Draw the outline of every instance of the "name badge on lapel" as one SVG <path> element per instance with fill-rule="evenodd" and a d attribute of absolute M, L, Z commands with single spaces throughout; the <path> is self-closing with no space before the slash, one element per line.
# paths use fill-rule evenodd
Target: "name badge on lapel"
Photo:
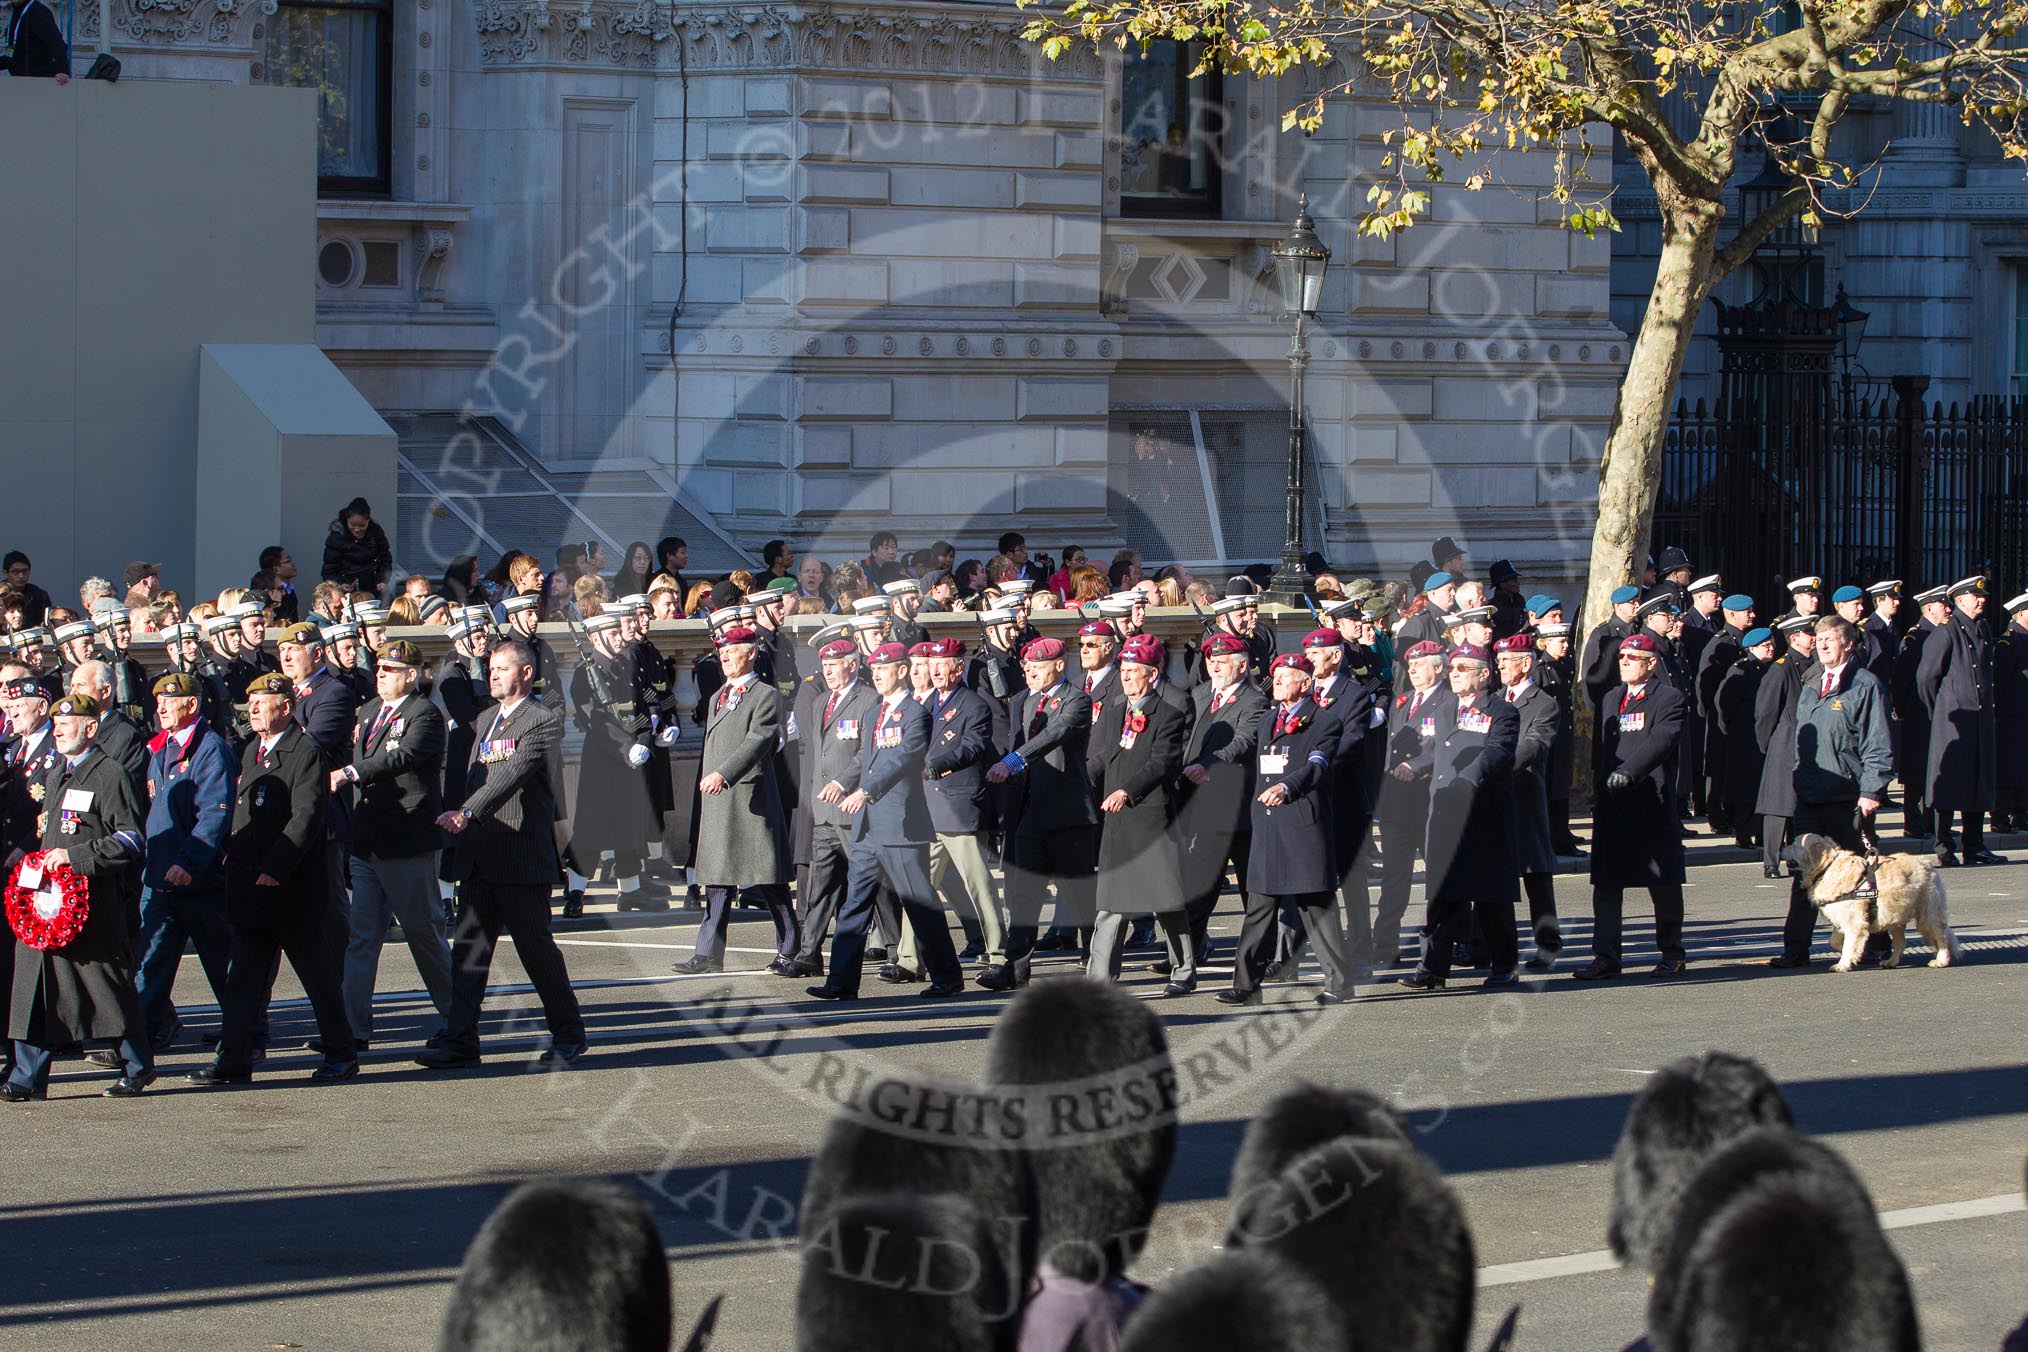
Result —
<path fill-rule="evenodd" d="M 82 812 L 90 809 L 94 800 L 94 791 L 73 788 L 65 791 L 60 807 L 66 811 Z"/>

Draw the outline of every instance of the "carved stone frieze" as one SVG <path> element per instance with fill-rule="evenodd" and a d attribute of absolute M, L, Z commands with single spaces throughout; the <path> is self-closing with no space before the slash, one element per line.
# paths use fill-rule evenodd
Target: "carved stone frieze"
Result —
<path fill-rule="evenodd" d="M 627 69 L 683 69 L 700 72 L 786 69 L 1029 77 L 1094 82 L 1103 76 L 1100 60 L 1090 51 L 1075 51 L 1052 63 L 1020 36 L 1029 20 L 1009 6 L 894 4 L 848 7 L 761 4 L 698 6 L 632 0 L 477 0 L 471 5 L 484 63 L 490 67 L 576 66 Z"/>
<path fill-rule="evenodd" d="M 176 47 L 215 50 L 219 48 L 250 48 L 255 20 L 277 13 L 277 0 L 111 0 L 115 44 L 131 43 L 153 47 Z M 78 6 L 76 44 L 81 49 L 96 45 L 100 30 L 100 5 L 93 3 Z"/>

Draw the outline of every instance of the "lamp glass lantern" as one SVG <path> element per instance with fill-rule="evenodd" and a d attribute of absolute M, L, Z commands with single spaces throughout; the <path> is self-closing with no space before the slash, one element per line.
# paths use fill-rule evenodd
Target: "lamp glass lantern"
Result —
<path fill-rule="evenodd" d="M 1272 248 L 1278 285 L 1286 313 L 1311 318 L 1317 314 L 1330 251 L 1317 236 L 1308 210 L 1306 194 L 1300 201 L 1297 216 L 1289 236 Z"/>

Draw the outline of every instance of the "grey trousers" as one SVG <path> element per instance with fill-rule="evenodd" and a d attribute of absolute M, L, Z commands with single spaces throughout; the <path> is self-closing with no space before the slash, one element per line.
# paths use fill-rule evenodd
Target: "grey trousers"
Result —
<path fill-rule="evenodd" d="M 954 869 L 964 890 L 966 906 L 952 906 L 962 918 L 968 912 L 976 918 L 988 962 L 997 965 L 1006 960 L 1005 923 L 980 835 L 938 833 L 930 847 L 929 874 L 932 887 L 941 890 L 949 873 Z M 900 963 L 911 970 L 919 970 L 912 927 L 904 926 Z"/>
<path fill-rule="evenodd" d="M 370 1039 L 373 1028 L 373 1002 L 379 960 L 390 916 L 400 922 L 403 935 L 431 1001 L 441 1016 L 449 1017 L 452 961 L 437 876 L 438 856 L 434 853 L 389 860 L 354 856 L 350 861 L 351 896 L 342 990 L 347 1019 L 355 1038 Z"/>
<path fill-rule="evenodd" d="M 1136 917 L 1102 910 L 1097 915 L 1091 934 L 1087 974 L 1094 980 L 1109 981 L 1117 979 L 1122 965 L 1123 950 L 1127 934 Z M 1195 982 L 1195 952 L 1187 911 L 1177 910 L 1155 914 L 1154 919 L 1161 929 L 1170 969 L 1169 982 L 1178 985 L 1189 985 Z"/>

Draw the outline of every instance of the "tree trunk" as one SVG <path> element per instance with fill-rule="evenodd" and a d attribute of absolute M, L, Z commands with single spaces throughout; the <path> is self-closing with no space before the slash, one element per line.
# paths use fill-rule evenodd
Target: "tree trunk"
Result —
<path fill-rule="evenodd" d="M 1719 214 L 1715 204 L 1700 204 L 1664 213 L 1664 237 L 1650 298 L 1637 333 L 1602 456 L 1596 522 L 1580 625 L 1573 633 L 1573 647 L 1581 653 L 1586 637 L 1610 616 L 1610 592 L 1621 586 L 1640 582 L 1647 554 L 1649 526 L 1659 490 L 1664 439 L 1696 319 L 1714 281 Z M 1574 694 L 1576 740 L 1574 797 L 1588 798 L 1590 783 L 1591 708 L 1581 686 Z"/>

